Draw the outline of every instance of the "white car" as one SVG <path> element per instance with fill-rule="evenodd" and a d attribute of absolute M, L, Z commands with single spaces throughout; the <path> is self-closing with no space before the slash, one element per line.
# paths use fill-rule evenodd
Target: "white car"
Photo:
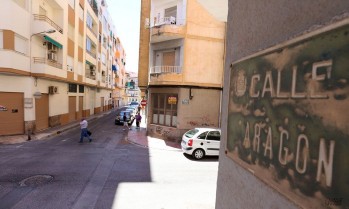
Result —
<path fill-rule="evenodd" d="M 194 129 L 187 131 L 182 137 L 181 148 L 182 146 L 182 151 L 187 154 L 191 155 L 196 159 L 198 160 L 202 158 L 206 155 L 211 156 L 218 156 L 219 154 L 221 131 L 219 128 L 194 128 Z"/>

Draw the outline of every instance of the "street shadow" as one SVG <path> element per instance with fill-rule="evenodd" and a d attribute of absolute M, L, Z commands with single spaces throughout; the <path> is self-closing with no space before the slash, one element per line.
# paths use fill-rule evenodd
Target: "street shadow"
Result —
<path fill-rule="evenodd" d="M 219 160 L 219 156 L 206 156 L 203 158 L 199 160 L 196 159 L 192 156 L 185 153 L 183 153 L 183 154 L 188 160 L 202 162 L 218 162 Z"/>

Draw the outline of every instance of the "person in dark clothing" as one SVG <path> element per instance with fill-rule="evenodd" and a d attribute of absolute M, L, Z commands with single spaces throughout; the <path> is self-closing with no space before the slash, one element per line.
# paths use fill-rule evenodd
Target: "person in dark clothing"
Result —
<path fill-rule="evenodd" d="M 130 131 L 131 129 L 128 125 L 126 113 L 124 113 L 123 118 L 123 126 L 129 129 Z M 125 128 L 122 130 L 127 130 Z"/>
<path fill-rule="evenodd" d="M 136 127 L 139 128 L 140 127 L 140 123 L 142 118 L 140 114 L 140 112 L 138 112 L 136 116 Z"/>

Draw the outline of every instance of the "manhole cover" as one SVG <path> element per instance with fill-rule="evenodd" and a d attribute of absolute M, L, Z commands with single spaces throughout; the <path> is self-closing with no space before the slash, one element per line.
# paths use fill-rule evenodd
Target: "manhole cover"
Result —
<path fill-rule="evenodd" d="M 19 183 L 20 186 L 39 186 L 47 183 L 53 180 L 53 176 L 47 175 L 37 175 L 29 177 L 25 179 L 24 179 L 20 182 Z"/>

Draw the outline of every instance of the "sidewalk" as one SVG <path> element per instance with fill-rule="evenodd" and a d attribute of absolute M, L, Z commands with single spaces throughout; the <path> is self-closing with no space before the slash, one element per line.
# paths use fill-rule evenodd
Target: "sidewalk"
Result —
<path fill-rule="evenodd" d="M 128 131 L 128 135 L 126 138 L 126 140 L 133 144 L 144 147 L 151 148 L 166 150 L 173 151 L 181 151 L 181 147 L 179 143 L 177 143 L 156 138 L 148 136 L 147 135 L 146 124 L 144 119 L 146 115 L 142 115 L 142 119 L 139 130 L 136 128 L 135 121 L 133 124 L 132 129 Z"/>
<path fill-rule="evenodd" d="M 79 127 L 80 125 L 80 121 L 74 121 L 74 122 L 64 125 L 53 127 L 34 134 L 30 135 L 30 141 L 39 140 L 43 140 L 55 135 L 57 135 L 68 130 Z M 4 136 L 0 136 L 0 144 L 14 144 L 21 143 L 29 141 L 28 139 L 28 135 L 24 134 L 22 135 Z M 113 109 L 105 112 L 89 116 L 85 119 L 89 122 L 112 112 L 116 110 Z"/>

